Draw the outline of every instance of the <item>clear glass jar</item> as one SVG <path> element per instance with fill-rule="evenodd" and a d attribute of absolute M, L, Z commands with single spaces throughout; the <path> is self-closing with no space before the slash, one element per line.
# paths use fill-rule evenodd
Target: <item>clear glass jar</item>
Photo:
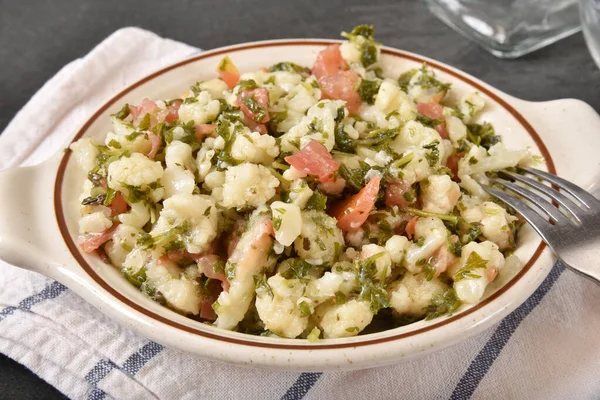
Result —
<path fill-rule="evenodd" d="M 475 41 L 496 56 L 502 58 L 515 58 L 541 48 L 576 32 L 580 29 L 578 0 L 425 0 L 431 12 L 451 27 L 466 37 Z"/>
<path fill-rule="evenodd" d="M 600 0 L 581 0 L 580 8 L 581 14 L 581 21 L 584 35 L 591 54 L 598 67 L 600 68 Z"/>

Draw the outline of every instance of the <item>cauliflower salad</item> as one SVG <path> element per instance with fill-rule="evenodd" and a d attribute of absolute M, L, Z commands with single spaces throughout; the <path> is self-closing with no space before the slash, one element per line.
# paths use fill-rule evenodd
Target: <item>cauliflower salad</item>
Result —
<path fill-rule="evenodd" d="M 112 126 L 103 143 L 86 137 L 70 145 L 75 158 L 87 174 L 81 195 L 80 244 L 81 250 L 102 256 L 147 296 L 184 315 L 224 329 L 260 335 L 307 339 L 348 337 L 454 313 L 461 304 L 478 304 L 488 286 L 508 262 L 519 263 L 512 253 L 521 219 L 489 197 L 482 189 L 489 173 L 532 161 L 528 149 L 508 150 L 489 122 L 481 121 L 486 99 L 478 92 L 450 96 L 451 85 L 439 80 L 427 64 L 392 77 L 379 64 L 380 48 L 371 26 L 360 25 L 344 35 L 346 42 L 330 45 L 317 54 L 312 69 L 286 61 L 242 75 L 227 56 L 217 66 L 218 78 L 198 82 L 179 98 L 160 100 L 143 99 L 138 105 L 126 104 L 110 118 Z"/>

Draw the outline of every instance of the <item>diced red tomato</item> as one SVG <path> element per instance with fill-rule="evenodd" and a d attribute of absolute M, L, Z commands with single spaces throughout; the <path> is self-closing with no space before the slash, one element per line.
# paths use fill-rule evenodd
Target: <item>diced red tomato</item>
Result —
<path fill-rule="evenodd" d="M 433 265 L 436 270 L 434 277 L 438 277 L 442 273 L 446 271 L 448 267 L 456 261 L 456 257 L 450 251 L 446 245 L 443 245 L 435 252 Z"/>
<path fill-rule="evenodd" d="M 405 232 L 407 237 L 412 240 L 412 238 L 415 233 L 415 228 L 419 217 L 415 216 L 413 216 L 409 221 L 407 225 L 406 224 Z"/>
<path fill-rule="evenodd" d="M 164 121 L 168 123 L 172 123 L 179 118 L 178 115 L 178 111 L 183 101 L 179 100 L 175 100 L 169 104 L 170 105 L 166 107 L 168 112 L 164 118 Z"/>
<path fill-rule="evenodd" d="M 420 114 L 424 115 L 429 118 L 437 120 L 443 120 L 443 106 L 437 103 L 433 102 L 427 103 L 417 103 L 417 110 Z"/>
<path fill-rule="evenodd" d="M 222 61 L 218 64 L 217 71 L 221 79 L 225 82 L 229 89 L 233 89 L 237 84 L 240 78 L 240 74 L 238 70 L 228 57 L 224 57 Z"/>
<path fill-rule="evenodd" d="M 237 99 L 237 104 L 245 115 L 254 121 L 258 123 L 264 124 L 270 120 L 268 111 L 269 105 L 269 93 L 267 88 L 261 87 L 263 88 L 258 88 L 244 91 L 240 93 Z M 248 98 L 252 98 L 265 110 L 265 115 L 259 118 L 244 104 L 243 100 Z"/>
<path fill-rule="evenodd" d="M 380 178 L 377 174 L 359 192 L 348 199 L 337 205 L 332 210 L 332 214 L 338 221 L 337 226 L 344 231 L 351 232 L 357 231 L 366 221 L 370 212 L 373 208 L 375 204 L 379 190 Z"/>
<path fill-rule="evenodd" d="M 491 268 L 487 268 L 485 273 L 487 281 L 490 282 L 492 282 L 496 277 L 498 273 L 498 271 L 496 267 L 489 267 Z"/>
<path fill-rule="evenodd" d="M 85 236 L 83 240 L 80 244 L 80 248 L 85 252 L 90 253 L 96 250 L 105 243 L 111 239 L 118 226 L 118 223 L 114 223 L 112 227 L 109 228 L 103 232 L 99 233 L 91 233 Z"/>
<path fill-rule="evenodd" d="M 204 136 L 209 135 L 213 133 L 217 126 L 216 124 L 200 124 L 195 126 L 196 130 L 196 134 L 199 140 L 201 140 Z"/>
<path fill-rule="evenodd" d="M 447 139 L 449 138 L 449 134 L 446 129 L 446 125 L 445 121 L 436 126 L 435 129 L 440 135 L 442 139 Z"/>
<path fill-rule="evenodd" d="M 449 156 L 447 160 L 446 161 L 445 166 L 450 169 L 453 175 L 453 180 L 457 182 L 460 182 L 460 178 L 458 176 L 458 163 L 460 160 L 464 155 L 462 154 L 456 154 Z"/>
<path fill-rule="evenodd" d="M 148 154 L 148 158 L 154 159 L 154 158 L 158 152 L 162 143 L 162 140 L 160 136 L 153 133 L 148 133 L 148 137 L 151 142 L 151 148 Z"/>
<path fill-rule="evenodd" d="M 317 80 L 322 91 L 322 97 L 326 99 L 339 100 L 346 101 L 346 106 L 351 113 L 356 114 L 362 101 L 361 98 L 356 89 L 356 84 L 361 77 L 354 71 L 342 71 L 331 75 L 327 75 L 320 78 Z"/>
<path fill-rule="evenodd" d="M 418 112 L 423 115 L 432 119 L 442 121 L 442 123 L 438 124 L 435 128 L 440 135 L 443 139 L 448 139 L 448 133 L 446 129 L 445 124 L 443 113 L 443 106 L 435 102 L 430 102 L 428 103 L 418 103 L 417 108 Z"/>
<path fill-rule="evenodd" d="M 254 131 L 258 132 L 263 135 L 268 133 L 268 130 L 265 124 L 258 123 L 256 122 L 251 118 L 245 115 L 244 120 L 244 124 L 249 128 Z"/>
<path fill-rule="evenodd" d="M 223 272 L 216 272 L 213 267 L 220 260 L 218 256 L 213 254 L 209 254 L 201 257 L 196 260 L 199 268 L 205 276 L 211 279 L 215 279 L 221 282 L 223 290 L 228 291 L 230 286 Z"/>
<path fill-rule="evenodd" d="M 116 215 L 124 213 L 128 211 L 129 206 L 128 204 L 120 192 L 117 192 L 115 196 L 115 197 L 110 205 L 110 207 L 112 211 L 112 215 Z"/>
<path fill-rule="evenodd" d="M 305 172 L 309 174 L 318 176 L 319 181 L 324 182 L 332 180 L 332 174 L 338 170 L 340 165 L 333 158 L 325 146 L 315 140 L 311 140 L 302 150 L 290 156 L 285 157 L 285 161 L 297 169 Z"/>
<path fill-rule="evenodd" d="M 341 54 L 339 44 L 334 44 L 327 47 L 318 54 L 312 69 L 312 74 L 318 79 L 324 76 L 330 75 L 349 69 Z"/>
<path fill-rule="evenodd" d="M 132 116 L 134 123 L 138 123 L 144 118 L 146 114 L 151 114 L 158 110 L 158 106 L 152 101 L 146 98 L 137 106 L 130 106 L 130 112 Z"/>
<path fill-rule="evenodd" d="M 417 197 L 415 192 L 412 188 L 411 185 L 403 181 L 395 180 L 390 180 L 386 182 L 385 198 L 385 202 L 388 207 L 397 206 L 403 209 L 416 202 Z"/>

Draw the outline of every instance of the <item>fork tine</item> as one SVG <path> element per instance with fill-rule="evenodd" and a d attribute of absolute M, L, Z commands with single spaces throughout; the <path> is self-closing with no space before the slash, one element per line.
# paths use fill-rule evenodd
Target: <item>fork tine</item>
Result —
<path fill-rule="evenodd" d="M 542 197 L 531 191 L 511 182 L 496 179 L 492 181 L 516 193 L 526 199 L 530 201 L 536 206 L 542 210 L 551 218 L 559 224 L 565 224 L 571 222 L 558 208 Z"/>
<path fill-rule="evenodd" d="M 576 199 L 589 208 L 599 205 L 599 201 L 592 195 L 580 187 L 562 178 L 544 171 L 532 168 L 522 168 L 522 170 L 546 180 L 551 183 L 564 190 Z"/>
<path fill-rule="evenodd" d="M 537 212 L 523 202 L 504 192 L 486 185 L 482 185 L 483 189 L 487 192 L 510 206 L 523 216 L 523 217 L 538 233 L 546 241 L 553 226 L 552 226 L 549 221 L 540 216 Z"/>
<path fill-rule="evenodd" d="M 563 194 L 558 191 L 531 178 L 507 171 L 501 171 L 502 176 L 503 175 L 509 176 L 510 178 L 523 183 L 533 188 L 546 195 L 558 203 L 572 214 L 573 214 L 578 221 L 581 221 L 585 217 L 584 210 Z"/>

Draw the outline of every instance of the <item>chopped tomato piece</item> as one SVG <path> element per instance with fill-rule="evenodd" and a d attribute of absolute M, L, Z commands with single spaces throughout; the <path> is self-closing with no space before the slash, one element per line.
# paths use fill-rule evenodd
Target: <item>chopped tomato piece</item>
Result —
<path fill-rule="evenodd" d="M 318 79 L 324 76 L 330 75 L 349 69 L 341 54 L 339 44 L 334 44 L 329 46 L 328 46 L 318 54 L 312 69 L 312 74 Z"/>
<path fill-rule="evenodd" d="M 240 78 L 240 74 L 238 70 L 229 58 L 230 57 L 225 56 L 219 64 L 217 68 L 217 72 L 218 72 L 221 79 L 225 82 L 229 89 L 233 89 L 237 84 Z"/>
<path fill-rule="evenodd" d="M 338 221 L 337 226 L 344 231 L 351 232 L 358 230 L 364 224 L 368 217 L 369 213 L 373 208 L 378 196 L 380 181 L 380 177 L 376 175 L 356 194 L 352 196 L 347 200 L 336 206 L 332 209 L 332 214 Z"/>
<path fill-rule="evenodd" d="M 105 243 L 111 239 L 118 226 L 116 222 L 113 226 L 100 233 L 91 233 L 85 236 L 83 241 L 80 245 L 80 247 L 85 253 L 90 253 L 96 250 Z"/>
<path fill-rule="evenodd" d="M 269 105 L 269 93 L 267 88 L 261 87 L 263 88 L 258 88 L 244 91 L 240 93 L 237 99 L 237 104 L 245 115 L 254 121 L 263 124 L 269 121 L 269 115 L 268 111 Z M 264 111 L 264 115 L 258 115 L 245 104 L 244 101 L 246 99 L 253 99 Z"/>
<path fill-rule="evenodd" d="M 492 282 L 496 277 L 498 273 L 498 271 L 496 267 L 492 267 L 487 269 L 486 270 L 485 274 L 488 282 Z"/>
<path fill-rule="evenodd" d="M 183 101 L 179 100 L 173 100 L 167 107 L 167 112 L 168 112 L 164 118 L 164 121 L 168 123 L 172 123 L 179 118 L 178 113 L 178 111 Z"/>
<path fill-rule="evenodd" d="M 148 137 L 151 142 L 151 148 L 147 156 L 152 159 L 154 159 L 154 158 L 158 152 L 162 143 L 162 140 L 160 136 L 153 133 L 148 133 Z"/>
<path fill-rule="evenodd" d="M 415 216 L 413 216 L 409 221 L 407 225 L 406 224 L 405 232 L 407 237 L 412 240 L 412 238 L 415 233 L 415 227 L 419 217 Z"/>
<path fill-rule="evenodd" d="M 315 140 L 311 140 L 302 150 L 290 156 L 285 157 L 285 161 L 297 169 L 305 172 L 309 174 L 318 176 L 319 181 L 324 182 L 332 180 L 332 174 L 338 170 L 340 165 L 333 158 L 325 146 Z"/>
<path fill-rule="evenodd" d="M 457 182 L 460 182 L 460 178 L 458 176 L 458 163 L 460 160 L 464 155 L 462 154 L 454 154 L 449 157 L 446 161 L 445 166 L 450 169 L 453 175 L 453 180 Z"/>
<path fill-rule="evenodd" d="M 427 103 L 417 103 L 417 110 L 420 114 L 424 115 L 429 118 L 436 120 L 443 120 L 443 106 L 437 103 L 433 102 Z"/>
<path fill-rule="evenodd" d="M 356 114 L 362 101 L 361 98 L 356 89 L 356 84 L 360 78 L 358 74 L 354 71 L 342 71 L 331 75 L 327 75 L 320 78 L 317 80 L 322 91 L 322 97 L 326 99 L 339 100 L 346 101 L 346 106 L 350 112 Z"/>
<path fill-rule="evenodd" d="M 403 181 L 395 180 L 391 180 L 386 182 L 385 200 L 387 207 L 397 206 L 401 208 L 405 208 L 412 204 L 416 202 L 416 193 L 409 184 Z"/>
<path fill-rule="evenodd" d="M 206 135 L 210 135 L 216 129 L 217 125 L 215 124 L 200 124 L 195 126 L 196 130 L 196 134 L 199 140 L 200 140 Z"/>
<path fill-rule="evenodd" d="M 434 277 L 438 277 L 442 273 L 446 271 L 448 267 L 456 261 L 456 257 L 450 251 L 446 245 L 443 245 L 435 252 L 433 265 L 436 270 Z M 453 236 L 458 239 L 454 234 Z"/>
<path fill-rule="evenodd" d="M 221 260 L 217 255 L 210 254 L 201 257 L 196 260 L 199 268 L 205 276 L 211 279 L 215 279 L 221 282 L 223 290 L 228 291 L 230 286 L 223 272 L 216 272 L 214 269 L 215 264 Z"/>
<path fill-rule="evenodd" d="M 442 139 L 448 139 L 449 137 L 449 135 L 446 129 L 446 125 L 445 121 L 436 126 L 435 129 L 440 135 Z"/>
<path fill-rule="evenodd" d="M 436 120 L 443 121 L 435 127 L 436 130 L 440 135 L 443 139 L 447 139 L 449 136 L 445 126 L 445 123 L 443 113 L 443 106 L 435 102 L 431 102 L 427 103 L 417 103 L 417 109 L 419 113 L 427 117 Z"/>
<path fill-rule="evenodd" d="M 249 128 L 254 131 L 258 132 L 263 135 L 268 133 L 268 130 L 265 124 L 258 123 L 253 120 L 254 119 L 247 117 L 249 116 L 245 116 L 244 120 L 244 124 Z"/>
<path fill-rule="evenodd" d="M 115 198 L 113 200 L 110 205 L 111 210 L 113 215 L 116 215 L 124 213 L 128 211 L 129 206 L 128 204 L 120 192 L 116 192 Z"/>
<path fill-rule="evenodd" d="M 146 98 L 137 106 L 130 106 L 130 112 L 132 116 L 135 125 L 139 124 L 147 114 L 150 114 L 150 120 L 151 122 L 150 127 L 155 126 L 157 122 L 156 118 L 153 114 L 159 109 L 157 105 L 152 101 Z"/>

